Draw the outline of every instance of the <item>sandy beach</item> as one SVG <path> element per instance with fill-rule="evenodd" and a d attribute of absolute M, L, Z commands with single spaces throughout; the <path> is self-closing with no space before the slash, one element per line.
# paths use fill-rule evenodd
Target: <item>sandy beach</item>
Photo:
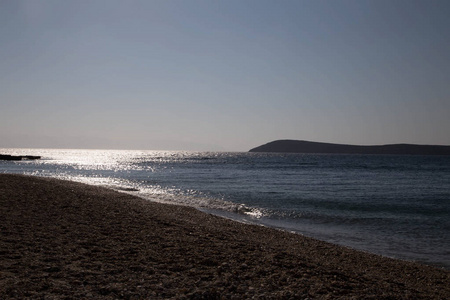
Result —
<path fill-rule="evenodd" d="M 204 213 L 192 208 L 155 203 L 108 189 L 60 180 L 14 175 L 0 175 L 0 299 L 74 299 L 91 298 L 114 299 L 153 299 L 157 298 L 188 299 L 340 299 L 450 299 L 450 272 L 416 263 L 391 259 L 338 246 L 302 236 L 260 226 L 246 225 Z"/>

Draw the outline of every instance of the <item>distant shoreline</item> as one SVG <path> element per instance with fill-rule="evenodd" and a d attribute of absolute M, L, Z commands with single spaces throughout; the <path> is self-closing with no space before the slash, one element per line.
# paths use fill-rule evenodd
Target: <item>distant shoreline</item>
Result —
<path fill-rule="evenodd" d="M 265 152 L 288 153 L 301 153 L 334 154 L 359 154 L 398 155 L 450 155 L 450 146 L 436 145 L 401 144 L 376 145 L 370 146 L 339 144 L 316 142 L 297 140 L 277 140 L 251 149 L 249 152 Z"/>

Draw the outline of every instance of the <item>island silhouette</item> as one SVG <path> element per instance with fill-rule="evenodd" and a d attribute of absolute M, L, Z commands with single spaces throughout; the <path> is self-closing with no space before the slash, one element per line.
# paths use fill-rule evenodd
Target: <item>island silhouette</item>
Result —
<path fill-rule="evenodd" d="M 450 146 L 436 145 L 401 144 L 393 144 L 368 146 L 358 145 L 340 144 L 317 142 L 298 140 L 276 140 L 249 150 L 249 152 L 268 152 L 291 153 L 298 153 L 339 154 L 382 154 L 405 155 L 450 155 Z"/>

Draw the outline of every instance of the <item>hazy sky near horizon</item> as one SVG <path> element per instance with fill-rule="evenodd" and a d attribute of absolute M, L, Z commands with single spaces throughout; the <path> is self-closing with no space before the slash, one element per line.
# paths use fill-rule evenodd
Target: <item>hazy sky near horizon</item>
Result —
<path fill-rule="evenodd" d="M 243 151 L 275 139 L 293 139 L 367 145 L 374 144 L 407 143 L 450 145 L 450 1 L 363 1 L 305 1 L 225 0 L 89 1 L 44 1 L 0 0 L 0 147 L 89 148 Z"/>

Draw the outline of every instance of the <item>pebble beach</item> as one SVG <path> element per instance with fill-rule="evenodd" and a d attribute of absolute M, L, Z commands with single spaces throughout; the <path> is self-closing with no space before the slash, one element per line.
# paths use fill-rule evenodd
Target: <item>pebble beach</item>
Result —
<path fill-rule="evenodd" d="M 118 299 L 362 299 L 450 299 L 450 271 L 411 262 L 392 259 L 335 245 L 299 235 L 261 226 L 245 224 L 204 213 L 192 208 L 153 202 L 105 188 L 47 178 L 1 174 L 0 179 L 0 299 Z"/>

